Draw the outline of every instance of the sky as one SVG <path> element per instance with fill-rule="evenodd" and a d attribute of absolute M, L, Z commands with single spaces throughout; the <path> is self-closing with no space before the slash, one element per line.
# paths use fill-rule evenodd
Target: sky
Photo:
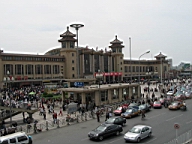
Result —
<path fill-rule="evenodd" d="M 123 51 L 125 59 L 130 59 L 130 43 L 129 38 L 131 38 L 131 55 L 132 59 L 140 59 L 138 57 L 150 49 L 150 54 L 143 55 L 141 59 L 154 59 L 154 56 L 161 52 L 169 58 L 173 59 L 173 65 L 177 65 L 183 62 L 192 62 L 192 0 L 94 0 L 29 0 L 0 0 L 0 48 L 4 50 L 4 52 L 18 53 L 43 54 L 49 50 L 55 48 L 60 48 L 61 44 L 57 40 L 60 39 L 60 34 L 66 31 L 67 27 L 71 24 L 76 23 L 84 24 L 83 28 L 79 29 L 79 46 L 87 46 L 91 48 L 105 49 L 110 50 L 109 48 L 110 42 L 114 40 L 116 34 L 123 43 L 124 47 Z M 76 31 L 72 28 L 68 29 L 76 35 Z"/>

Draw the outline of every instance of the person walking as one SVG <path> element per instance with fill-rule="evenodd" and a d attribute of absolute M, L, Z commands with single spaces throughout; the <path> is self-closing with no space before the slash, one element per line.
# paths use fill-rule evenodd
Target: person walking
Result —
<path fill-rule="evenodd" d="M 59 116 L 63 116 L 62 107 L 60 107 L 60 111 L 58 115 Z"/>
<path fill-rule="evenodd" d="M 107 121 L 108 118 L 109 120 L 109 111 L 107 109 L 106 113 L 106 117 L 105 121 Z"/>
<path fill-rule="evenodd" d="M 46 111 L 44 109 L 43 114 L 44 120 L 46 120 Z"/>
<path fill-rule="evenodd" d="M 97 117 L 97 121 L 100 122 L 100 113 L 98 109 L 96 113 Z"/>

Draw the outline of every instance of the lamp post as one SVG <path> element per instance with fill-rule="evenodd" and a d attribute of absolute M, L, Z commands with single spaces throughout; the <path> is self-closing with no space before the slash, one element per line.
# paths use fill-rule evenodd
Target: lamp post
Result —
<path fill-rule="evenodd" d="M 162 57 L 161 60 L 161 85 L 162 83 L 162 70 L 163 72 L 162 67 Z"/>
<path fill-rule="evenodd" d="M 75 28 L 76 32 L 77 40 L 77 47 L 76 51 L 77 55 L 76 57 L 77 69 L 77 76 L 79 80 L 80 71 L 79 69 L 81 68 L 79 68 L 80 62 L 79 57 L 78 44 L 78 32 L 79 28 L 84 27 L 84 25 L 82 24 L 72 24 L 69 26 Z"/>
<path fill-rule="evenodd" d="M 140 83 L 140 58 L 144 55 L 150 53 L 150 51 L 148 51 L 146 52 L 141 55 L 140 54 L 139 61 L 139 85 Z"/>
<path fill-rule="evenodd" d="M 131 37 L 129 37 L 130 50 L 130 74 L 131 72 L 130 76 L 130 80 L 132 83 L 132 67 L 131 62 L 132 64 L 131 59 Z"/>
<path fill-rule="evenodd" d="M 9 98 L 9 105 L 10 111 L 9 109 L 10 113 L 10 127 L 12 127 L 12 110 L 11 97 L 10 91 L 11 85 L 9 84 L 8 94 Z M 7 71 L 6 84 L 7 89 L 8 87 L 8 79 L 10 75 L 10 73 L 8 69 Z M 10 78 L 10 80 L 11 80 L 11 79 Z"/>

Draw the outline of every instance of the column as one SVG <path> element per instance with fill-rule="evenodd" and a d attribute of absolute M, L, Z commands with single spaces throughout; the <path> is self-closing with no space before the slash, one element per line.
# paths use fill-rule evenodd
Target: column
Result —
<path fill-rule="evenodd" d="M 111 104 L 112 102 L 112 98 L 111 95 L 112 97 L 111 90 L 111 89 L 108 89 L 108 103 Z"/>
<path fill-rule="evenodd" d="M 99 106 L 100 104 L 100 92 L 99 91 L 95 91 L 95 102 L 96 106 Z"/>
<path fill-rule="evenodd" d="M 119 102 L 123 101 L 122 100 L 123 95 L 122 97 L 123 94 L 121 93 L 123 93 L 122 90 L 122 88 L 119 88 Z"/>
<path fill-rule="evenodd" d="M 86 104 L 86 100 L 85 93 L 81 93 L 82 104 Z"/>
<path fill-rule="evenodd" d="M 132 87 L 129 87 L 129 99 L 131 99 L 131 97 L 133 94 L 133 92 Z"/>
<path fill-rule="evenodd" d="M 138 93 L 137 91 L 138 95 L 138 98 L 141 98 L 141 88 L 139 84 L 138 86 Z"/>

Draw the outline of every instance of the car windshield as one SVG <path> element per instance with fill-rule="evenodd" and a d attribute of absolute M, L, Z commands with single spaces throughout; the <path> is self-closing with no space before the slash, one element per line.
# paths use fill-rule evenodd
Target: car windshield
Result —
<path fill-rule="evenodd" d="M 122 107 L 118 107 L 117 110 L 122 110 Z"/>
<path fill-rule="evenodd" d="M 125 111 L 131 113 L 132 111 L 132 109 L 128 109 Z"/>
<path fill-rule="evenodd" d="M 177 103 L 173 102 L 175 103 L 173 103 L 170 105 L 176 106 L 179 104 Z"/>
<path fill-rule="evenodd" d="M 105 122 L 108 122 L 113 123 L 114 122 L 114 118 L 110 118 Z"/>
<path fill-rule="evenodd" d="M 161 102 L 158 101 L 154 102 L 154 104 L 161 104 L 159 103 Z"/>
<path fill-rule="evenodd" d="M 101 125 L 95 129 L 98 131 L 103 131 L 107 128 L 105 126 Z"/>
<path fill-rule="evenodd" d="M 141 129 L 133 127 L 130 131 L 130 132 L 135 133 L 140 133 Z"/>
<path fill-rule="evenodd" d="M 140 109 L 144 109 L 145 107 L 145 105 L 140 105 L 139 107 Z"/>

